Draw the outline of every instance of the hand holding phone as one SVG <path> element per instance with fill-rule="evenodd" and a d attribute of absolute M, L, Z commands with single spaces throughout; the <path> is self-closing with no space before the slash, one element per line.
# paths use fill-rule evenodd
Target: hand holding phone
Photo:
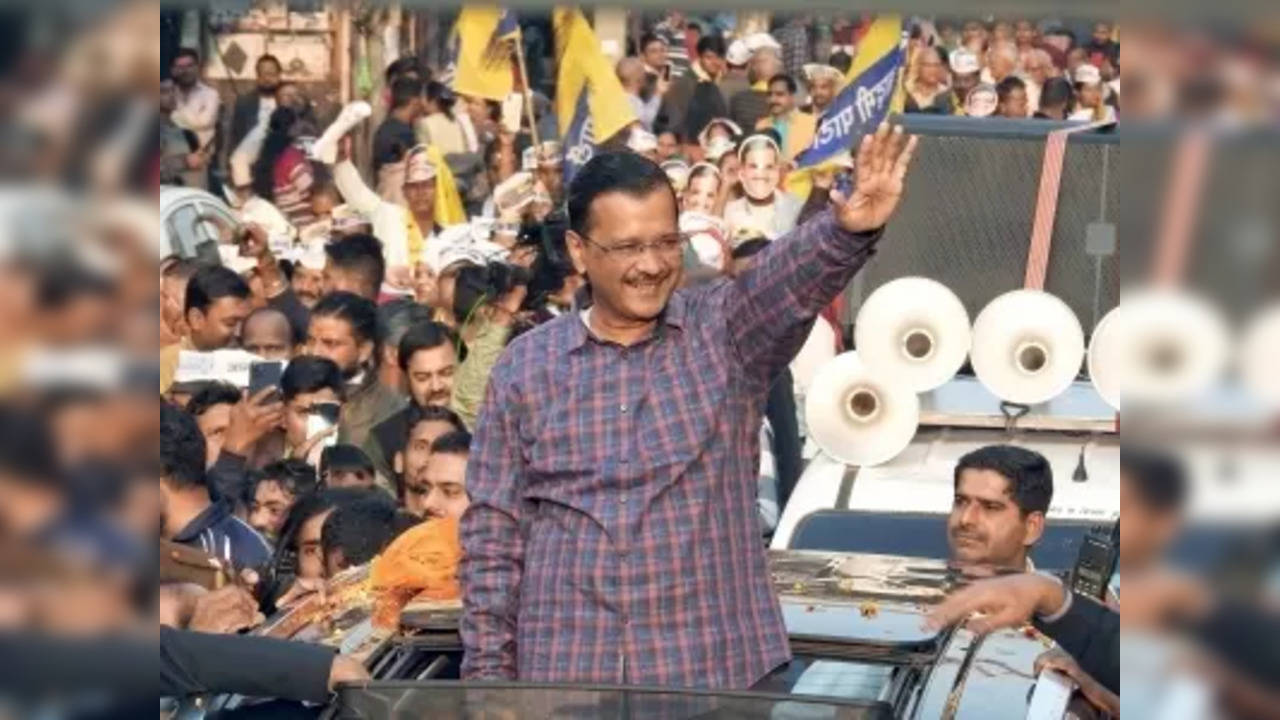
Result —
<path fill-rule="evenodd" d="M 279 401 L 280 397 L 279 387 L 285 364 L 281 361 L 262 361 L 251 363 L 249 369 L 249 378 L 248 395 L 252 398 L 258 398 L 258 404 L 267 405 Z M 273 391 L 262 395 L 263 391 L 269 389 Z"/>

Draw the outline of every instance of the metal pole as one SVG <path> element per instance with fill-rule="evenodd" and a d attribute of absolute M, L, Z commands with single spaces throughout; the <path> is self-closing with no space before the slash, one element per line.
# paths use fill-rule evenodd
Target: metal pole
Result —
<path fill-rule="evenodd" d="M 511 40 L 514 44 L 524 97 L 524 106 L 530 126 L 530 133 L 534 147 L 538 146 L 540 142 L 533 110 L 532 93 L 529 85 L 521 33 Z"/>

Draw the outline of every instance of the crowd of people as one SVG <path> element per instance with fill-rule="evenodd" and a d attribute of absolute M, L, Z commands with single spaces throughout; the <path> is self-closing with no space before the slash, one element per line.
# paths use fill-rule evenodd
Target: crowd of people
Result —
<path fill-rule="evenodd" d="M 776 620 L 776 604 L 760 592 L 762 550 L 802 469 L 795 383 L 788 371 L 815 315 L 833 324 L 833 298 L 862 263 L 897 202 L 915 141 L 886 130 L 807 172 L 802 196 L 788 190 L 796 162 L 847 79 L 861 26 L 847 22 L 823 42 L 803 15 L 743 36 L 702 29 L 674 10 L 649 29 L 615 70 L 637 120 L 614 138 L 600 138 L 596 157 L 568 179 L 549 101 L 530 94 L 530 112 L 514 123 L 497 101 L 455 95 L 444 71 L 407 56 L 386 67 L 382 108 L 354 103 L 322 121 L 273 55 L 256 58 L 256 87 L 221 111 L 218 93 L 200 79 L 201 57 L 192 49 L 179 49 L 161 85 L 161 181 L 221 191 L 240 219 L 218 242 L 218 261 L 174 255 L 161 262 L 161 538 L 197 549 L 260 579 L 240 620 L 215 626 L 241 628 L 305 598 L 348 568 L 368 563 L 421 523 L 458 523 L 468 676 L 564 679 L 623 679 L 668 684 L 702 673 L 714 685 L 751 685 L 787 656 L 779 622 L 716 627 L 726 637 L 754 638 L 726 665 L 711 656 L 676 661 L 666 640 L 580 625 L 605 610 L 566 596 L 591 565 L 580 556 L 560 566 L 525 562 L 523 604 L 543 610 L 516 623 L 511 595 L 521 583 L 519 523 L 549 523 L 537 542 L 542 553 L 635 553 L 662 558 L 680 542 L 755 543 L 751 556 L 703 558 L 688 572 L 723 579 L 673 592 L 663 619 L 641 590 L 662 580 L 636 571 L 616 574 L 640 623 L 690 622 L 691 594 L 723 598 L 726 619 L 748 611 Z M 1112 119 L 1119 93 L 1114 27 L 1101 22 L 1082 44 L 1066 29 L 1029 22 L 918 22 L 913 23 L 901 80 L 905 112 L 1085 120 Z M 950 538 L 959 559 L 1026 569 L 1053 490 L 1043 457 L 997 446 L 958 467 Z M 756 478 L 748 491 L 724 489 L 734 512 L 721 528 L 686 514 L 709 501 L 702 483 L 684 479 L 663 497 L 654 495 L 683 472 L 699 477 L 713 470 Z M 250 367 L 281 362 L 278 380 L 249 390 L 243 381 L 192 376 L 200 358 L 237 348 L 253 355 Z M 176 589 L 160 594 L 167 623 L 199 629 L 205 595 Z M 611 494 L 652 508 L 655 537 L 631 539 L 624 506 L 599 506 Z M 611 654 L 624 639 L 654 650 L 642 666 Z M 714 326 L 720 317 L 733 332 L 684 335 L 685 322 Z M 580 664 L 564 672 L 555 650 L 579 644 Z M 660 315 L 676 335 L 646 347 Z M 721 402 L 739 416 L 729 425 L 715 415 Z M 595 487 L 595 468 L 602 471 L 616 487 Z M 584 325 L 597 342 L 580 351 Z M 525 641 L 541 631 L 543 648 Z M 642 430 L 652 445 L 633 445 Z"/>

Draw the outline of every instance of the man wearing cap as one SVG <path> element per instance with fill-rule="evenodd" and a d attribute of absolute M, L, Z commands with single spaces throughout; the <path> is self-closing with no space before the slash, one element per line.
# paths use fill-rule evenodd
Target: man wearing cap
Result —
<path fill-rule="evenodd" d="M 741 91 L 749 89 L 751 83 L 748 79 L 747 66 L 751 58 L 751 53 L 742 39 L 735 39 L 728 45 L 725 56 L 726 70 L 718 83 L 726 109 L 734 95 Z"/>
<path fill-rule="evenodd" d="M 466 472 L 471 504 L 461 520 L 464 678 L 748 689 L 791 658 L 786 630 L 771 581 L 756 512 L 760 426 L 770 380 L 789 363 L 820 310 L 844 288 L 873 252 L 874 244 L 898 205 L 915 142 L 886 126 L 861 141 L 854 195 L 762 251 L 755 265 L 737 278 L 680 290 L 685 239 L 678 231 L 676 198 L 662 169 L 629 153 L 599 153 L 582 167 L 569 189 L 567 244 L 575 266 L 591 283 L 577 312 L 565 314 L 512 341 L 492 371 Z"/>
<path fill-rule="evenodd" d="M 962 48 L 952 52 L 948 59 L 952 76 L 951 86 L 952 90 L 954 114 L 959 115 L 965 115 L 968 95 L 980 82 L 980 73 L 981 67 L 977 56 L 970 50 Z"/>
<path fill-rule="evenodd" d="M 801 109 L 811 114 L 816 118 L 821 117 L 822 113 L 831 105 L 839 89 L 843 76 L 835 67 L 825 64 L 805 64 L 804 73 L 808 87 L 810 102 Z"/>
<path fill-rule="evenodd" d="M 753 51 L 748 70 L 748 77 L 750 87 L 735 94 L 731 99 L 729 105 L 729 116 L 742 128 L 754 128 L 759 120 L 767 116 L 769 111 L 768 80 L 782 71 L 782 62 L 775 42 L 774 45 L 763 44 Z"/>

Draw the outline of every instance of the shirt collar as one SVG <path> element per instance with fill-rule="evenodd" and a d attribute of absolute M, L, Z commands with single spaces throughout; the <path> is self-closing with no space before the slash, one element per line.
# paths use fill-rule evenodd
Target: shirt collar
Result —
<path fill-rule="evenodd" d="M 578 319 L 571 323 L 571 335 L 568 349 L 571 352 L 583 347 L 592 336 L 586 321 L 584 311 L 591 307 L 592 299 L 589 284 L 585 284 L 575 293 L 571 309 L 572 314 Z M 664 326 L 669 326 L 679 329 L 683 328 L 686 316 L 686 302 L 682 292 L 676 291 L 672 295 L 662 313 L 655 337 L 662 337 Z"/>

